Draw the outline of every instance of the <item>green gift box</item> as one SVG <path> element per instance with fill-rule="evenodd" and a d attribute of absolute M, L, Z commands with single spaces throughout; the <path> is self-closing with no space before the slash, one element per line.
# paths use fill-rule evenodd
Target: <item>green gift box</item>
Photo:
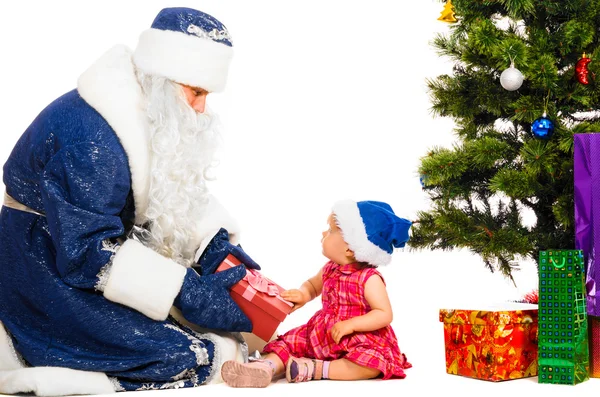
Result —
<path fill-rule="evenodd" d="M 538 377 L 538 383 L 569 384 L 574 385 L 589 379 L 589 365 L 584 263 L 582 250 L 548 250 L 539 252 L 539 307 L 538 364 L 539 368 Z"/>

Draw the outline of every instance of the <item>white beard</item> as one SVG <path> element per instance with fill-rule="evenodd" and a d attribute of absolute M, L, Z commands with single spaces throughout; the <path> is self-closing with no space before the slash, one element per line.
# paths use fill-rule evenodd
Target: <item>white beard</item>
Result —
<path fill-rule="evenodd" d="M 207 204 L 208 192 L 206 181 L 211 179 L 208 173 L 213 166 L 219 136 L 216 131 L 217 118 L 208 109 L 202 114 L 198 113 L 187 103 L 181 86 L 165 78 L 138 73 L 138 77 L 147 102 L 148 123 L 150 130 L 151 160 L 151 178 L 149 194 L 149 204 L 144 217 L 149 223 L 150 239 L 146 244 L 155 251 L 187 267 L 191 266 L 197 249 L 193 236 Z"/>

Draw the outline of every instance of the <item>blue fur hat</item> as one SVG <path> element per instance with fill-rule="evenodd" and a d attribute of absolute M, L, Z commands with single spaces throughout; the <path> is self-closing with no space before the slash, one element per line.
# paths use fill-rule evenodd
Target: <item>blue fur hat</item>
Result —
<path fill-rule="evenodd" d="M 191 8 L 166 8 L 160 11 L 149 29 L 140 34 L 138 45 L 133 55 L 133 61 L 140 70 L 146 73 L 165 77 L 179 83 L 202 88 L 210 92 L 222 91 L 225 86 L 229 67 L 233 52 L 231 37 L 223 24 L 208 14 L 192 9 Z"/>
<path fill-rule="evenodd" d="M 390 263 L 393 249 L 404 247 L 409 238 L 409 232 L 412 222 L 397 216 L 388 204 L 376 201 L 361 201 L 343 200 L 334 204 L 332 210 L 345 241 L 354 253 L 357 260 L 361 262 L 366 262 L 374 266 L 386 265 Z"/>

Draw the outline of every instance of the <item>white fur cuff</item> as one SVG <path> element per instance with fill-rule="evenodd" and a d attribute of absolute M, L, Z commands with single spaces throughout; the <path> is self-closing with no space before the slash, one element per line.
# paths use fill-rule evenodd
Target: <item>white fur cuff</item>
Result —
<path fill-rule="evenodd" d="M 112 268 L 103 295 L 110 300 L 132 308 L 155 320 L 161 321 L 166 319 L 174 300 L 181 288 L 186 272 L 186 268 L 169 259 L 164 257 L 134 240 L 127 240 L 114 256 Z"/>
<path fill-rule="evenodd" d="M 195 238 L 196 244 L 199 248 L 196 253 L 195 258 L 196 263 L 212 239 L 218 232 L 221 228 L 225 228 L 229 233 L 229 241 L 234 245 L 238 244 L 240 236 L 240 229 L 236 221 L 216 198 L 210 193 L 208 199 L 209 200 L 202 219 L 197 226 Z"/>

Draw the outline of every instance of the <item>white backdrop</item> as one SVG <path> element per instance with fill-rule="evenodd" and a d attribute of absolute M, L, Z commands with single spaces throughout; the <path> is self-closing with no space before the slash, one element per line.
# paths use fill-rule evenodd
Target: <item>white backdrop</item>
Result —
<path fill-rule="evenodd" d="M 418 210 L 429 208 L 427 196 L 422 192 L 417 171 L 419 160 L 433 145 L 450 146 L 454 140 L 452 120 L 432 118 L 425 80 L 451 71 L 451 65 L 438 57 L 429 44 L 436 32 L 447 32 L 450 25 L 436 20 L 444 6 L 436 0 L 422 0 L 410 2 L 305 0 L 301 2 L 224 0 L 172 2 L 164 0 L 83 2 L 85 1 L 10 1 L 2 4 L 0 31 L 0 73 L 4 81 L 0 95 L 1 118 L 0 155 L 3 164 L 19 137 L 33 119 L 52 100 L 75 87 L 78 76 L 105 51 L 118 42 L 135 48 L 140 32 L 149 27 L 157 12 L 163 7 L 186 6 L 200 9 L 220 19 L 232 33 L 235 55 L 226 92 L 209 96 L 209 105 L 222 116 L 224 147 L 212 190 L 242 225 L 242 246 L 263 268 L 263 273 L 286 288 L 295 288 L 325 264 L 319 243 L 332 203 L 340 199 L 388 201 L 399 215 L 414 220 Z M 484 303 L 517 299 L 537 285 L 535 266 L 527 261 L 516 277 L 518 288 L 485 269 L 480 259 L 468 252 L 398 251 L 389 267 L 382 269 L 395 313 L 393 324 L 401 347 L 415 366 L 404 381 L 336 382 L 314 382 L 310 385 L 287 385 L 281 382 L 267 389 L 265 393 L 332 390 L 367 392 L 443 390 L 457 393 L 476 386 L 486 393 L 505 392 L 507 387 L 530 387 L 536 380 L 512 381 L 497 385 L 444 374 L 442 325 L 438 322 L 438 308 L 475 307 Z M 315 301 L 289 317 L 278 329 L 282 332 L 305 322 L 321 304 Z M 223 385 L 217 391 L 235 393 Z"/>

